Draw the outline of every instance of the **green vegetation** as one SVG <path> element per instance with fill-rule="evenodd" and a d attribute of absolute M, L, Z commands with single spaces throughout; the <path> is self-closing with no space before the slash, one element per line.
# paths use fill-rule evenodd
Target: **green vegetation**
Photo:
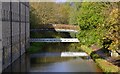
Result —
<path fill-rule="evenodd" d="M 48 2 L 31 2 L 30 5 L 30 28 L 33 29 L 33 28 L 37 28 L 41 27 L 45 25 L 47 26 L 49 24 L 53 24 L 51 23 L 56 24 L 62 24 L 60 23 L 64 24 L 68 24 L 69 8 L 70 10 L 69 5 L 68 3 L 62 3 L 58 4 L 60 3 Z M 68 33 L 64 33 L 54 32 L 46 31 L 48 32 L 31 32 L 31 33 L 30 37 L 33 38 L 61 38 L 70 37 L 72 36 Z M 29 50 L 27 50 L 31 53 L 43 52 L 46 50 L 42 50 L 45 46 L 46 48 L 46 43 L 31 43 L 31 46 Z"/>
<path fill-rule="evenodd" d="M 71 11 L 72 9 L 73 11 L 72 10 L 70 14 L 69 13 L 70 17 L 70 21 L 69 19 L 70 24 L 75 24 L 79 25 L 81 30 L 80 31 L 78 35 L 77 36 L 79 39 L 81 44 L 85 45 L 90 46 L 93 44 L 97 44 L 98 46 L 108 48 L 106 49 L 114 50 L 118 49 L 118 47 L 120 44 L 117 42 L 120 40 L 119 33 L 120 27 L 118 19 L 119 19 L 118 16 L 118 3 L 111 2 L 113 3 L 107 2 L 84 2 L 82 3 L 72 3 Z"/>
<path fill-rule="evenodd" d="M 64 3 L 56 3 L 52 2 L 48 3 L 49 2 L 43 2 L 37 3 L 33 2 L 35 3 L 30 3 L 31 6 L 30 13 L 31 28 L 37 28 L 44 25 L 51 24 L 66 24 L 79 25 L 81 30 L 80 30 L 78 35 L 76 36 L 79 38 L 81 45 L 92 46 L 90 45 L 96 44 L 100 47 L 104 47 L 106 49 L 112 50 L 116 50 L 119 48 L 120 44 L 120 35 L 119 37 L 120 27 L 118 13 L 118 2 L 82 2 L 84 3 L 80 2 Z"/>
<path fill-rule="evenodd" d="M 28 52 L 32 54 L 33 53 L 44 52 L 46 50 L 43 49 L 47 43 L 33 43 L 29 44 L 31 45 L 28 50 Z"/>
<path fill-rule="evenodd" d="M 61 3 L 47 2 L 31 2 L 30 5 L 31 6 L 30 13 L 31 28 L 36 28 L 37 26 L 37 28 L 43 25 L 46 25 L 47 27 L 47 24 L 68 24 L 69 10 L 70 8 L 68 3 Z"/>
<path fill-rule="evenodd" d="M 104 20 L 103 16 L 101 14 L 101 10 L 102 12 L 101 8 L 102 4 L 100 3 L 81 3 L 80 5 L 82 6 L 77 5 L 79 4 L 75 5 L 77 9 L 76 13 L 77 13 L 76 23 L 74 24 L 78 24 L 80 26 L 81 30 L 89 30 L 93 29 L 97 27 L 101 24 L 102 24 L 102 23 Z"/>
<path fill-rule="evenodd" d="M 119 67 L 116 66 L 111 63 L 106 61 L 107 60 L 101 59 L 95 59 L 95 61 L 98 65 L 106 74 L 119 73 L 119 69 L 120 71 Z"/>
<path fill-rule="evenodd" d="M 111 2 L 113 3 L 107 2 L 88 2 L 90 3 L 85 2 L 83 3 L 73 3 L 73 7 L 72 7 L 74 14 L 71 12 L 70 16 L 71 15 L 69 22 L 72 24 L 79 25 L 81 30 L 77 36 L 79 38 L 81 46 L 81 49 L 90 55 L 91 55 L 92 58 L 105 73 L 114 72 L 118 72 L 119 70 L 120 69 L 116 66 L 110 63 L 103 59 L 91 49 L 87 47 L 93 45 L 93 44 L 97 44 L 99 47 L 103 47 L 104 49 L 115 50 L 119 49 L 120 44 L 119 42 L 120 38 L 119 34 L 120 30 L 120 25 L 118 19 L 119 19 L 118 15 L 118 3 Z M 73 22 L 71 19 L 75 19 L 74 20 Z M 73 17 L 74 15 L 74 18 Z M 84 45 L 86 46 L 83 46 Z"/>
<path fill-rule="evenodd" d="M 89 55 L 93 52 L 93 50 L 84 45 L 80 45 L 82 46 L 78 48 L 82 48 L 80 49 L 84 51 Z"/>
<path fill-rule="evenodd" d="M 43 3 L 31 3 L 30 18 L 31 24 L 31 28 L 38 28 L 44 25 L 51 24 L 66 24 L 79 25 L 80 29 L 79 34 L 78 32 L 77 37 L 80 41 L 80 44 L 77 45 L 71 44 L 67 47 L 71 48 L 71 49 L 67 51 L 78 51 L 82 50 L 89 54 L 93 59 L 99 66 L 103 71 L 107 73 L 112 72 L 118 72 L 118 67 L 108 62 L 102 58 L 91 49 L 87 47 L 89 47 L 93 45 L 96 45 L 104 49 L 105 52 L 107 50 L 105 49 L 112 50 L 118 50 L 120 47 L 120 35 L 119 37 L 120 31 L 120 27 L 118 7 L 118 2 L 82 2 L 60 3 L 47 3 L 41 2 Z M 32 32 L 34 33 L 31 33 L 31 37 L 48 37 L 47 35 L 58 38 L 63 37 L 70 35 L 74 36 L 74 34 L 62 34 L 54 33 L 54 34 L 49 32 L 45 34 L 41 33 L 42 34 L 35 32 L 37 33 Z M 41 43 L 32 43 L 32 46 L 29 51 L 34 52 L 42 51 L 42 48 L 45 47 L 45 44 Z M 76 50 L 72 50 L 75 48 L 72 46 L 76 46 Z M 53 47 L 49 48 L 52 49 L 52 48 Z"/>
<path fill-rule="evenodd" d="M 107 61 L 106 60 L 101 58 L 99 55 L 92 51 L 92 49 L 84 45 L 80 45 L 82 46 L 80 48 L 84 51 L 89 54 L 96 63 L 97 65 L 98 63 L 98 65 L 103 71 L 104 72 L 107 74 L 110 74 L 114 72 L 117 73 L 120 71 L 120 68 Z"/>

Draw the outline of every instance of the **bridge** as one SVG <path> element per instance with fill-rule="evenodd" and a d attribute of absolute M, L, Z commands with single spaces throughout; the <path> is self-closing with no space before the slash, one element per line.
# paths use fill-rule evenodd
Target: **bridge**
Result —
<path fill-rule="evenodd" d="M 50 31 L 63 32 L 73 32 L 77 33 L 79 31 L 77 30 L 64 29 L 32 29 L 29 31 L 33 32 L 46 31 Z"/>
<path fill-rule="evenodd" d="M 64 24 L 46 24 L 48 25 L 44 25 L 40 26 L 42 25 L 35 27 L 37 28 L 33 29 L 29 30 L 32 32 L 47 31 L 51 31 L 64 32 L 74 32 L 75 33 L 79 31 L 80 30 L 79 26 L 72 25 Z M 32 38 L 31 37 L 30 42 L 78 42 L 80 41 L 76 38 Z"/>
<path fill-rule="evenodd" d="M 66 24 L 47 24 L 49 25 L 44 25 L 36 27 L 35 29 L 34 29 L 29 30 L 35 32 L 38 31 L 51 31 L 64 32 L 78 32 L 80 30 L 79 26 L 72 25 Z"/>
<path fill-rule="evenodd" d="M 1 17 L 0 24 L 0 73 L 7 68 L 12 64 L 12 66 L 13 68 L 14 67 L 13 63 L 24 54 L 29 47 L 29 39 L 30 35 L 29 33 L 30 29 L 29 12 L 29 3 L 27 2 L 3 2 L 3 4 L 0 0 L 0 19 Z M 30 30 L 33 31 L 49 31 L 66 32 L 75 32 L 75 33 L 79 31 L 79 26 L 70 25 L 64 24 L 50 24 L 48 25 L 43 25 L 39 27 L 37 27 L 33 29 Z M 80 41 L 76 38 L 32 38 L 31 37 L 30 42 L 78 42 Z M 67 53 L 63 53 L 62 52 L 61 56 L 65 56 L 63 55 Z M 21 58 L 20 63 L 24 62 Z M 73 55 L 71 56 L 75 56 L 77 55 Z M 11 68 L 11 69 L 12 71 L 13 69 Z M 83 53 L 82 55 L 84 55 Z M 16 70 L 15 68 L 14 70 Z M 26 60 L 26 57 L 25 58 Z"/>
<path fill-rule="evenodd" d="M 76 38 L 32 38 L 31 37 L 30 42 L 78 42 L 80 41 Z"/>

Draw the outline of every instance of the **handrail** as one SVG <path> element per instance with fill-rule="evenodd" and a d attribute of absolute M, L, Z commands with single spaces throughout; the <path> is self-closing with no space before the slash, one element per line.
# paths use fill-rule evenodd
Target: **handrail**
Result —
<path fill-rule="evenodd" d="M 31 37 L 30 42 L 78 42 L 80 41 L 76 38 L 32 38 Z"/>
<path fill-rule="evenodd" d="M 66 29 L 75 30 L 79 30 L 80 29 L 79 26 L 70 25 L 62 24 L 51 24 L 47 25 L 37 26 L 39 27 L 35 29 Z"/>

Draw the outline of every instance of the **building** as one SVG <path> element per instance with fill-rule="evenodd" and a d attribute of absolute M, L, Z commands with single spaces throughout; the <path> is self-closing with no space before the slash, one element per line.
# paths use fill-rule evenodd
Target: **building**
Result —
<path fill-rule="evenodd" d="M 0 2 L 0 65 L 1 69 L 0 67 L 0 72 L 4 69 L 6 68 L 13 62 L 23 54 L 29 46 L 29 32 L 30 34 L 29 29 L 29 3 L 27 2 Z"/>

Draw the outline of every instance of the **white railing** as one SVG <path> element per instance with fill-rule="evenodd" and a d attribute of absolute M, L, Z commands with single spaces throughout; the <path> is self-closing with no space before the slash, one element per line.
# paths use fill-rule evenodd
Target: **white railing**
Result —
<path fill-rule="evenodd" d="M 78 42 L 80 41 L 76 38 L 32 38 L 31 37 L 30 42 Z"/>

